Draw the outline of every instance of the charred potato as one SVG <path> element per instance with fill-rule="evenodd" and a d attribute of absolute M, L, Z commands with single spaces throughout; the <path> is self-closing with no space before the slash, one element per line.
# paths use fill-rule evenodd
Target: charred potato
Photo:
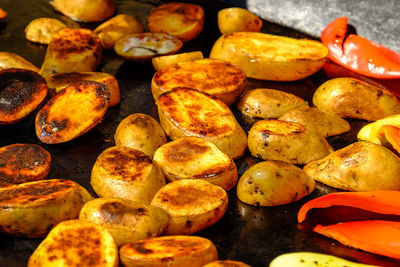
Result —
<path fill-rule="evenodd" d="M 222 34 L 228 34 L 234 32 L 260 32 L 262 25 L 262 20 L 251 12 L 245 9 L 236 7 L 226 8 L 219 11 L 217 16 L 218 20 L 218 25 L 219 29 Z"/>
<path fill-rule="evenodd" d="M 112 16 L 115 12 L 116 8 L 113 0 L 53 0 L 49 2 L 53 7 L 55 9 L 65 15 L 76 21 L 87 22 L 95 22 L 104 20 Z"/>
<path fill-rule="evenodd" d="M 182 62 L 195 61 L 193 60 L 203 59 L 203 53 L 200 51 L 196 51 L 192 52 L 189 52 L 172 55 L 162 56 L 160 56 L 152 58 L 152 64 L 155 70 L 158 71 L 167 66 Z"/>
<path fill-rule="evenodd" d="M 0 52 L 0 70 L 12 68 L 17 68 L 30 70 L 35 72 L 38 73 L 40 72 L 40 69 L 20 56 L 14 53 L 6 52 Z"/>
<path fill-rule="evenodd" d="M 252 267 L 249 265 L 239 261 L 225 260 L 217 260 L 219 261 L 214 261 L 207 264 L 202 267 Z"/>
<path fill-rule="evenodd" d="M 26 39 L 32 42 L 36 43 L 45 44 L 49 44 L 52 37 L 55 33 L 62 29 L 67 28 L 67 26 L 62 22 L 56 19 L 52 18 L 39 18 L 30 22 L 25 29 L 25 33 Z"/>

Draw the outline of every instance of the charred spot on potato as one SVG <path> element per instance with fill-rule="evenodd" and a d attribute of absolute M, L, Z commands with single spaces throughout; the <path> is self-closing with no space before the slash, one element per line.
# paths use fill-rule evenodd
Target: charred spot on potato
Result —
<path fill-rule="evenodd" d="M 132 244 L 134 245 L 128 244 L 129 247 L 133 246 L 132 248 L 136 251 L 141 254 L 150 254 L 154 252 L 154 251 L 145 247 L 146 244 L 143 242 L 135 242 L 137 243 Z"/>
<path fill-rule="evenodd" d="M 192 225 L 193 224 L 192 221 L 188 220 L 186 220 L 185 225 L 186 227 L 190 228 Z"/>

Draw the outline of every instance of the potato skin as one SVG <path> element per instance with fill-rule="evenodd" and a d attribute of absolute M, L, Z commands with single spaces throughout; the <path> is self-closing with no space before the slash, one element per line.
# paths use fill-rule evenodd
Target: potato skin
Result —
<path fill-rule="evenodd" d="M 34 65 L 20 56 L 14 53 L 8 52 L 0 52 L 0 70 L 4 69 L 15 68 L 25 69 L 33 71 L 37 73 L 39 73 L 40 71 L 41 70 Z"/>
<path fill-rule="evenodd" d="M 52 18 L 39 18 L 30 22 L 25 29 L 25 33 L 26 39 L 32 42 L 43 44 L 47 44 L 49 43 L 51 39 L 53 34 L 54 34 L 60 30 L 67 27 L 64 23 L 56 19 Z"/>
<path fill-rule="evenodd" d="M 189 52 L 172 55 L 160 56 L 152 58 L 152 64 L 155 70 L 158 71 L 165 67 L 182 62 L 187 62 L 205 58 L 204 57 L 202 51 L 192 51 L 194 52 Z"/>
<path fill-rule="evenodd" d="M 95 22 L 104 20 L 112 16 L 115 12 L 116 7 L 113 0 L 52 0 L 50 3 L 56 10 L 76 21 L 89 22 Z"/>
<path fill-rule="evenodd" d="M 222 34 L 228 34 L 234 32 L 260 32 L 262 25 L 262 20 L 251 12 L 245 9 L 236 7 L 226 8 L 219 11 L 217 16 L 218 20 L 218 25 L 219 29 Z"/>

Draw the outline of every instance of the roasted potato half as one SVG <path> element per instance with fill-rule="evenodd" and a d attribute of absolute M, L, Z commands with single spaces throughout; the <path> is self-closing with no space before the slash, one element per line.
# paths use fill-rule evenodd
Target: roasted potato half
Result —
<path fill-rule="evenodd" d="M 209 240 L 205 238 L 196 236 L 165 236 L 161 237 L 156 237 L 140 241 L 128 243 L 120 248 L 120 259 L 124 266 L 129 267 L 142 267 L 147 266 L 158 267 L 162 267 L 166 266 L 173 267 L 183 266 L 200 267 L 209 262 L 214 261 L 218 258 L 217 250 L 214 244 Z"/>
<path fill-rule="evenodd" d="M 236 185 L 238 177 L 237 169 L 234 161 L 211 142 L 198 137 L 184 137 L 168 143 L 160 147 L 154 154 L 154 160 L 161 168 L 166 178 L 170 181 L 185 179 L 200 179 L 205 180 L 226 190 L 230 189 Z"/>
<path fill-rule="evenodd" d="M 250 151 L 253 156 L 267 160 L 279 160 L 294 164 L 306 164 L 326 156 L 333 152 L 333 149 L 325 139 L 312 129 L 298 123 L 275 120 L 261 120 L 254 124 L 250 130 L 248 136 L 248 146 Z"/>
<path fill-rule="evenodd" d="M 346 147 L 336 151 L 328 156 L 310 163 L 304 167 L 304 171 L 312 177 L 313 179 L 333 187 L 344 190 L 355 191 L 395 190 L 400 190 L 400 160 L 396 155 L 386 148 L 382 146 L 368 142 L 363 142 L 354 143 Z"/>
<path fill-rule="evenodd" d="M 189 88 L 176 88 L 171 91 L 166 92 L 162 94 L 156 103 L 157 105 L 161 124 L 167 135 L 174 140 L 184 137 L 191 136 L 195 136 L 200 137 L 212 142 L 223 152 L 233 159 L 236 159 L 242 156 L 247 147 L 247 138 L 246 134 L 236 120 L 232 112 L 225 104 L 205 93 Z"/>
<path fill-rule="evenodd" d="M 6 52 L 0 52 L 0 70 L 14 68 L 25 69 L 33 71 L 37 73 L 39 73 L 40 71 L 41 70 L 34 65 L 20 56 L 14 53 Z"/>
<path fill-rule="evenodd" d="M 145 204 L 149 204 L 156 192 L 165 185 L 165 179 L 160 168 L 155 164 L 152 161 L 147 155 L 140 151 L 132 148 L 120 146 L 118 147 L 111 147 L 102 152 L 98 157 L 93 167 L 90 182 L 94 190 L 98 196 L 108 198 L 117 197 L 136 201 Z"/>
<path fill-rule="evenodd" d="M 193 60 L 203 59 L 203 53 L 200 51 L 196 51 L 192 52 L 189 52 L 172 55 L 162 56 L 160 56 L 152 58 L 152 64 L 155 70 L 158 71 L 167 66 L 182 62 L 195 61 Z"/>
<path fill-rule="evenodd" d="M 6 146 L 0 148 L 0 186 L 4 186 L 23 183 L 33 181 L 41 180 L 46 178 L 50 170 L 51 162 L 51 157 L 50 153 L 40 146 L 35 144 L 15 144 Z"/>
<path fill-rule="evenodd" d="M 197 37 L 201 32 L 203 28 L 205 15 L 202 7 L 198 5 L 188 3 L 176 2 L 171 2 L 159 6 L 152 10 L 148 17 L 148 27 L 151 32 L 159 33 L 160 32 L 169 34 L 175 36 L 184 42 L 187 42 Z"/>
<path fill-rule="evenodd" d="M 228 196 L 225 190 L 204 180 L 194 179 L 183 179 L 168 183 L 157 192 L 151 202 L 152 205 L 162 208 L 168 212 L 170 219 L 165 234 L 168 235 L 191 234 L 197 232 L 214 224 L 221 219 L 227 209 L 228 201 Z"/>
<path fill-rule="evenodd" d="M 317 88 L 313 97 L 313 104 L 318 108 L 322 110 L 335 113 L 342 117 L 361 119 L 373 121 L 392 115 L 400 113 L 400 101 L 390 92 L 360 80 L 352 78 L 336 78 L 327 81 Z"/>
<path fill-rule="evenodd" d="M 53 7 L 56 10 L 76 21 L 87 22 L 95 22 L 104 20 L 112 16 L 115 12 L 116 8 L 113 0 L 53 0 L 49 2 Z"/>
<path fill-rule="evenodd" d="M 239 261 L 227 260 L 217 260 L 219 261 L 214 261 L 207 264 L 202 267 L 252 267 L 249 265 Z"/>
<path fill-rule="evenodd" d="M 110 233 L 104 228 L 94 223 L 81 220 L 68 220 L 57 225 L 39 245 L 30 257 L 28 263 L 28 267 L 63 266 L 73 267 L 84 266 L 109 267 L 118 267 L 118 249 Z"/>
<path fill-rule="evenodd" d="M 226 8 L 219 11 L 217 16 L 218 20 L 218 25 L 219 29 L 222 34 L 228 34 L 234 32 L 260 32 L 262 25 L 262 20 L 258 16 L 247 10 L 242 8 L 234 7 Z"/>
<path fill-rule="evenodd" d="M 50 180 L 43 180 L 8 186 L 0 188 L 0 231 L 6 234 L 14 236 L 19 236 L 32 238 L 43 237 L 57 224 L 62 221 L 78 218 L 79 212 L 84 203 L 92 199 L 89 193 L 81 185 L 69 180 L 63 180 L 54 179 Z"/>
<path fill-rule="evenodd" d="M 114 136 L 115 142 L 117 146 L 124 146 L 132 148 L 139 150 L 143 152 L 150 157 L 152 157 L 157 149 L 161 146 L 167 142 L 166 136 L 161 126 L 155 119 L 148 115 L 141 113 L 136 113 L 127 117 L 120 122 L 117 128 Z"/>
<path fill-rule="evenodd" d="M 229 105 L 236 101 L 236 100 L 245 89 L 246 81 L 246 77 L 244 72 L 234 65 L 228 62 L 220 60 L 207 58 L 188 62 L 183 62 L 168 66 L 156 72 L 151 83 L 151 87 L 154 100 L 157 101 L 161 94 L 177 87 L 187 87 L 196 89 L 207 93 L 214 96 L 226 104 Z"/>
<path fill-rule="evenodd" d="M 132 241 L 137 241 L 157 236 L 162 233 L 168 224 L 169 216 L 163 209 L 149 205 L 138 203 L 127 199 L 115 198 L 97 198 L 86 203 L 82 208 L 79 215 L 79 219 L 93 222 L 107 229 L 112 235 L 117 246 L 122 246 L 122 245 Z"/>
<path fill-rule="evenodd" d="M 210 53 L 210 58 L 215 58 L 225 60 L 236 65 L 244 71 L 247 77 L 262 80 L 285 81 L 292 81 L 304 78 L 318 71 L 324 64 L 328 55 L 328 48 L 316 41 L 303 39 L 295 39 L 286 37 L 254 32 L 234 32 L 234 33 L 222 35 L 214 44 Z"/>
<path fill-rule="evenodd" d="M 62 22 L 56 19 L 52 18 L 37 18 L 30 22 L 25 29 L 25 33 L 26 39 L 32 42 L 36 43 L 45 44 L 49 44 L 52 37 L 55 33 L 62 29 L 67 28 L 67 26 Z"/>

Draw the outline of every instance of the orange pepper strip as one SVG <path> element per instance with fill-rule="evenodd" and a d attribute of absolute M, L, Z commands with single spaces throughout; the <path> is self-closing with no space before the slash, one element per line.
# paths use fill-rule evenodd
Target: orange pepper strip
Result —
<path fill-rule="evenodd" d="M 341 192 L 328 194 L 311 200 L 305 203 L 300 209 L 298 213 L 298 222 L 300 223 L 304 221 L 308 211 L 314 208 L 325 208 L 333 206 L 345 206 L 357 208 L 381 214 L 387 214 L 400 215 L 400 191 L 385 191 L 356 192 Z"/>
<path fill-rule="evenodd" d="M 358 221 L 348 222 L 325 226 L 318 225 L 313 229 L 316 232 L 336 240 L 345 245 L 364 250 L 365 251 L 394 258 L 400 258 L 400 222 L 375 220 L 377 221 Z"/>
<path fill-rule="evenodd" d="M 400 128 L 397 127 L 392 125 L 385 125 L 381 127 L 380 131 L 380 135 L 382 136 L 384 135 L 387 140 L 392 146 L 396 151 L 400 153 Z"/>

